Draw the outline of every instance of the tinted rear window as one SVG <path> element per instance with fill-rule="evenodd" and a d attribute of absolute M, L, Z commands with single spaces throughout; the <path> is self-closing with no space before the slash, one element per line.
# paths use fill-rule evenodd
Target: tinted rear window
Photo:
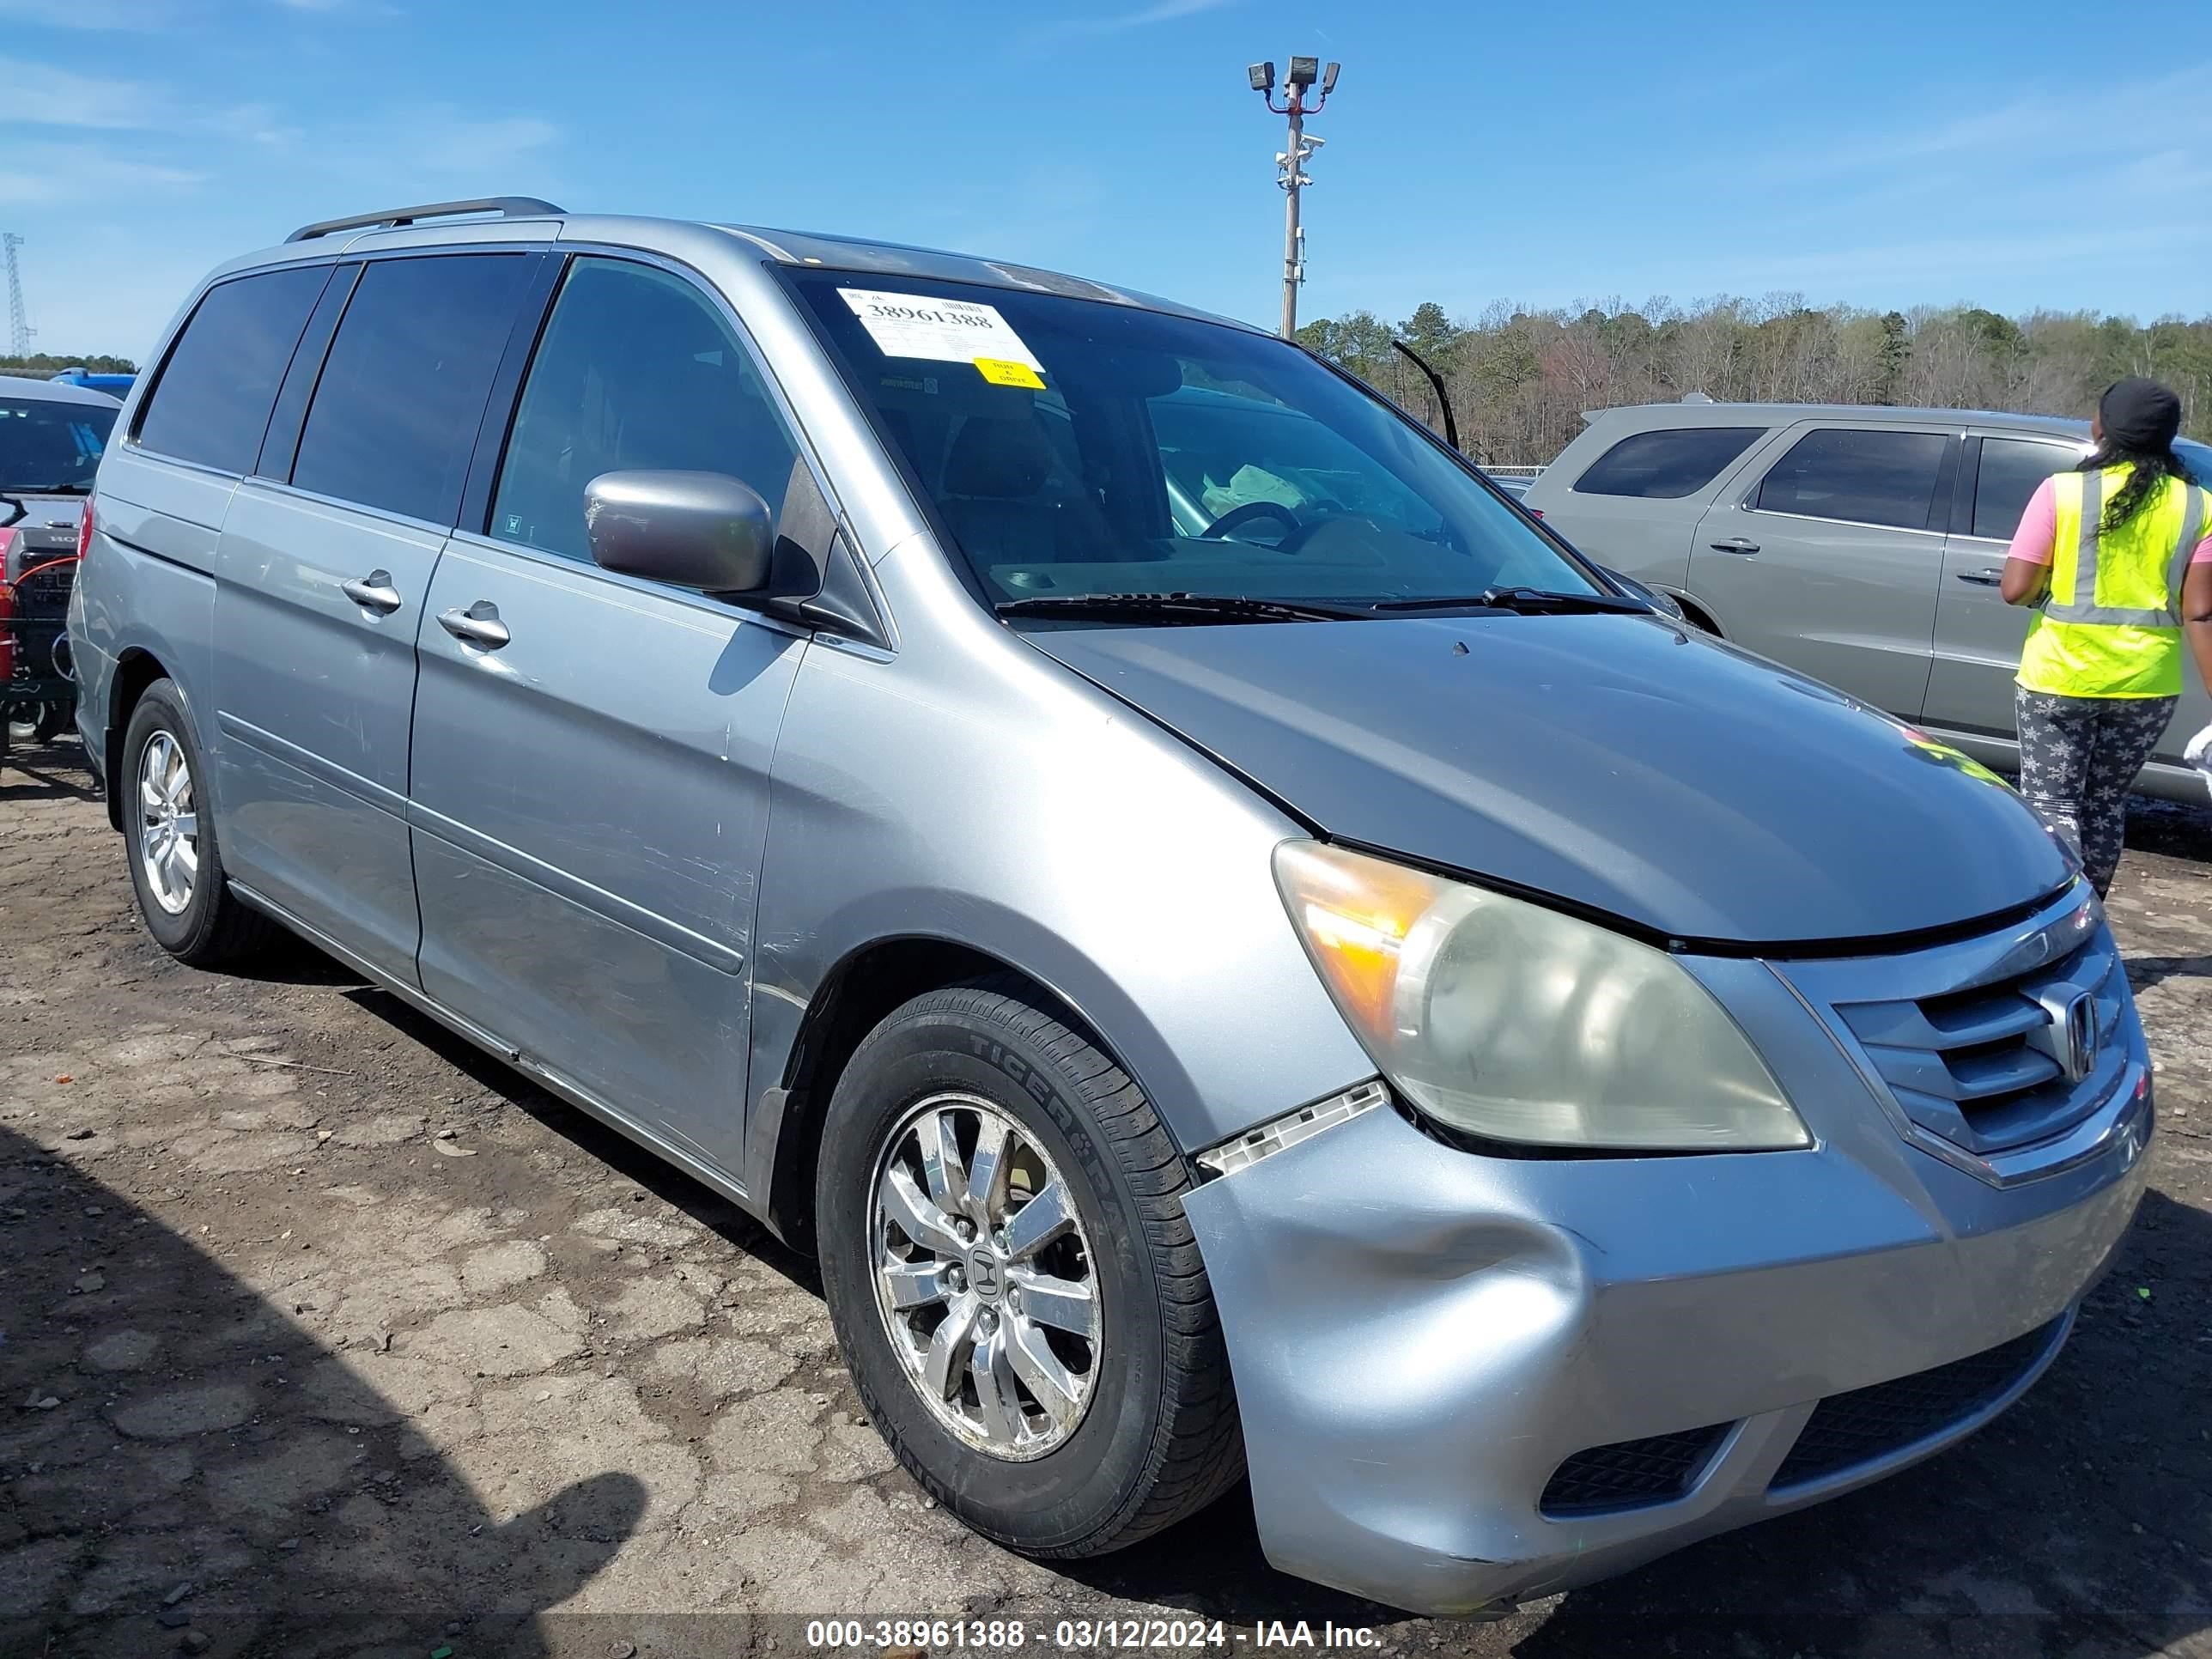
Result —
<path fill-rule="evenodd" d="M 332 343 L 304 427 L 291 481 L 300 489 L 436 524 L 453 522 L 492 378 L 502 352 L 531 255 L 492 254 L 393 259 L 373 263 L 364 270 Z"/>
<path fill-rule="evenodd" d="M 2039 486 L 2050 477 L 2076 464 L 2081 451 L 2042 442 L 1989 437 L 1983 441 L 1975 489 L 1972 534 L 1978 538 L 2009 540 L 2016 532 L 2027 505 Z"/>
<path fill-rule="evenodd" d="M 1755 504 L 1763 510 L 1909 529 L 1928 528 L 1932 501 L 1949 439 L 1937 433 L 1834 428 L 1808 432 L 1766 473 Z"/>
<path fill-rule="evenodd" d="M 325 265 L 271 271 L 223 283 L 204 296 L 167 361 L 138 422 L 137 440 L 143 448 L 240 474 L 253 470 L 276 394 L 307 318 L 331 272 Z"/>
<path fill-rule="evenodd" d="M 118 411 L 111 407 L 52 399 L 0 397 L 0 489 L 26 493 L 44 491 L 74 492 L 89 489 Z"/>
<path fill-rule="evenodd" d="M 1648 498 L 1681 498 L 1702 489 L 1766 430 L 1760 427 L 1662 428 L 1632 434 L 1616 444 L 1588 469 L 1571 488 L 1577 493 Z"/>

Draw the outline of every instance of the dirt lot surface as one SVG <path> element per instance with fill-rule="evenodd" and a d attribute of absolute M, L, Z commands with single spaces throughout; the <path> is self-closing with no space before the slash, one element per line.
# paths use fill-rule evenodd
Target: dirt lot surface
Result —
<path fill-rule="evenodd" d="M 2092 1297 L 2076 1338 L 2028 1400 L 1975 1442 L 1869 1492 L 1685 1551 L 1629 1577 L 1478 1626 L 1419 1620 L 1281 1577 L 1263 1565 L 1243 1494 L 1133 1552 L 1070 1568 L 1026 1562 L 969 1535 L 897 1472 L 847 1385 L 811 1269 L 721 1202 L 304 948 L 253 978 L 179 969 L 137 925 L 118 842 L 68 749 L 0 774 L 0 1656 L 561 1656 L 565 1659 L 806 1651 L 805 1617 L 1024 1618 L 1044 1651 L 1060 1618 L 1196 1611 L 1243 1630 L 1273 1619 L 1371 1626 L 1387 1652 L 1792 1656 L 2212 1655 L 2212 832 L 2197 814 L 2144 810 L 2112 907 L 2162 1072 L 2154 1184 L 2118 1273 Z"/>

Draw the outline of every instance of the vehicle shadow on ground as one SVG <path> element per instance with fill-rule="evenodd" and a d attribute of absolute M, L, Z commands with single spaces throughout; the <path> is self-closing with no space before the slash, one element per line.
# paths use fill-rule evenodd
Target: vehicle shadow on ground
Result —
<path fill-rule="evenodd" d="M 73 745 L 67 749 L 53 747 L 26 751 L 11 748 L 0 761 L 0 802 L 24 802 L 56 799 L 100 799 L 100 790 L 91 786 L 80 752 Z"/>
<path fill-rule="evenodd" d="M 2129 853 L 2149 853 L 2201 864 L 2212 863 L 2212 811 L 2203 804 L 2138 795 L 2130 798 L 2124 845 Z"/>
<path fill-rule="evenodd" d="M 2124 963 L 2131 988 L 2138 994 L 2168 979 L 2179 977 L 2196 978 L 2212 977 L 2212 955 L 2160 957 L 2130 957 Z"/>
<path fill-rule="evenodd" d="M 532 1082 L 525 1076 L 385 990 L 362 983 L 358 975 L 319 952 L 310 953 L 331 966 L 334 983 L 349 984 L 349 999 L 440 1056 L 483 1089 L 533 1116 L 586 1154 L 610 1166 L 817 1297 L 822 1292 L 818 1267 L 812 1257 L 782 1244 L 757 1218 L 653 1152 Z"/>
<path fill-rule="evenodd" d="M 0 1321 L 8 1392 L 0 1410 L 0 1653 L 132 1659 L 204 1647 L 212 1659 L 242 1654 L 425 1654 L 446 1640 L 460 1654 L 546 1655 L 536 1614 L 569 1598 L 614 1556 L 644 1513 L 646 1492 L 630 1474 L 586 1472 L 545 1503 L 503 1522 L 485 1509 L 455 1468 L 345 1362 L 210 1255 L 83 1171 L 0 1128 Z"/>

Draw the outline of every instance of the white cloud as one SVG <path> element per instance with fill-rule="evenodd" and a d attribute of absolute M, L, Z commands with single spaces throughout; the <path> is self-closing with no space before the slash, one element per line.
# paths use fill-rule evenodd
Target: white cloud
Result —
<path fill-rule="evenodd" d="M 1236 3 L 1240 0 L 1156 0 L 1155 3 L 1128 11 L 1091 16 L 1063 18 L 1034 30 L 1024 38 L 1023 44 L 1034 47 L 1076 38 L 1107 35 L 1176 21 Z"/>
<path fill-rule="evenodd" d="M 2212 64 L 2201 63 L 2142 82 L 2123 76 L 2098 84 L 2039 87 L 1971 114 L 1924 123 L 1913 110 L 1900 112 L 1898 125 L 1825 134 L 1818 148 L 1780 151 L 1769 155 L 1763 171 L 1841 174 L 1933 164 L 1984 162 L 2015 172 L 2028 161 L 2101 167 L 2119 155 L 2178 148 L 2197 148 L 2212 138 L 2212 112 L 2199 95 Z M 2064 119 L 2053 119 L 2053 110 L 2064 110 Z"/>
<path fill-rule="evenodd" d="M 159 124 L 153 109 L 164 97 L 137 82 L 83 75 L 53 65 L 0 57 L 0 83 L 9 89 L 0 100 L 0 123 L 115 130 L 142 128 Z"/>
<path fill-rule="evenodd" d="M 167 26 L 179 18 L 180 8 L 175 0 L 0 0 L 0 18 L 46 27 L 97 31 L 125 31 L 155 29 Z"/>
<path fill-rule="evenodd" d="M 368 149 L 390 164 L 395 159 L 402 165 L 450 172 L 494 172 L 508 167 L 558 142 L 561 131 L 550 122 L 531 115 L 473 118 L 444 107 L 395 120 L 392 131 Z"/>
<path fill-rule="evenodd" d="M 256 104 L 208 107 L 182 100 L 167 88 L 136 82 L 84 75 L 52 64 L 0 57 L 0 85 L 9 89 L 0 100 L 0 128 L 11 125 L 118 131 L 202 133 L 264 145 L 289 143 L 301 137 L 300 129 L 283 125 L 270 105 Z"/>
<path fill-rule="evenodd" d="M 1235 0 L 1160 0 L 1158 3 L 1138 10 L 1093 21 L 1086 26 L 1098 31 L 1114 31 L 1170 21 L 1235 3 Z"/>
<path fill-rule="evenodd" d="M 210 0 L 0 0 L 0 21 L 15 21 L 39 27 L 98 32 L 158 32 L 209 21 Z M 387 15 L 391 9 L 382 4 L 356 5 L 356 0 L 270 0 L 270 4 L 297 12 L 319 15 L 358 9 Z"/>
<path fill-rule="evenodd" d="M 98 198 L 105 204 L 118 197 L 145 198 L 195 187 L 207 179 L 204 173 L 118 155 L 92 144 L 55 143 L 9 148 L 0 165 L 0 202 L 11 204 L 76 202 Z"/>

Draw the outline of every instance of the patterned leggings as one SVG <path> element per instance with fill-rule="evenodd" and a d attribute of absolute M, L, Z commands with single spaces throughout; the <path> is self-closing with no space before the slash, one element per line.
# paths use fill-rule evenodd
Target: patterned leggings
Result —
<path fill-rule="evenodd" d="M 2128 792 L 2169 721 L 2179 698 L 2082 698 L 2017 689 L 2016 714 L 2021 750 L 2021 790 L 2031 806 L 2078 852 L 2095 890 L 2101 896 L 2107 892 L 2122 854 Z"/>

